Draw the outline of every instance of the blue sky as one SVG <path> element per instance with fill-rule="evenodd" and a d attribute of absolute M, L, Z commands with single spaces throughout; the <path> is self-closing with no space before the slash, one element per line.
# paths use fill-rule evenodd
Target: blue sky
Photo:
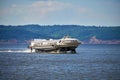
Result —
<path fill-rule="evenodd" d="M 0 24 L 3 25 L 19 25 L 32 24 L 49 25 L 59 24 L 61 25 L 65 24 L 66 25 L 72 24 L 77 25 L 86 25 L 93 26 L 91 25 L 102 26 L 120 26 L 120 0 L 0 0 Z"/>

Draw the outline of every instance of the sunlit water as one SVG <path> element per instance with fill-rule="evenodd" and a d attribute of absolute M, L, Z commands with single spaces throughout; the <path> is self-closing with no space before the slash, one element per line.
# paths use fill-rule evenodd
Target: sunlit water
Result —
<path fill-rule="evenodd" d="M 120 80 L 120 45 L 80 45 L 77 49 L 77 54 L 57 54 L 39 53 L 32 52 L 31 54 L 29 49 L 27 49 L 27 45 L 19 44 L 15 44 L 17 45 L 0 45 L 0 80 Z"/>

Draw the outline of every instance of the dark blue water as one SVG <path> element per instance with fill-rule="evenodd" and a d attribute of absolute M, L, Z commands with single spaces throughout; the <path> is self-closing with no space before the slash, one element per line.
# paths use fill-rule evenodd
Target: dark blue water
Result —
<path fill-rule="evenodd" d="M 0 45 L 0 80 L 120 80 L 120 45 L 80 45 L 77 49 L 77 54 L 57 54 L 39 53 L 30 53 L 28 49 L 27 51 L 27 45 L 22 45 L 18 44 L 20 45 Z"/>

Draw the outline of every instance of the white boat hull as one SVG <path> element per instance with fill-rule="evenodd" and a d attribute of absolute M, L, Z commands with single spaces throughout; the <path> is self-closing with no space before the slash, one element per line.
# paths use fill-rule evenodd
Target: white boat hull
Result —
<path fill-rule="evenodd" d="M 68 52 L 66 51 L 77 52 L 75 50 L 78 46 L 80 43 L 81 42 L 76 39 L 72 38 L 61 38 L 63 39 L 55 40 L 41 40 L 37 39 L 37 41 L 32 41 L 30 46 L 28 47 L 31 48 L 31 53 L 33 48 L 34 49 L 35 49 L 36 52 L 52 52 L 50 51 L 54 52 L 52 51 L 57 52 Z"/>

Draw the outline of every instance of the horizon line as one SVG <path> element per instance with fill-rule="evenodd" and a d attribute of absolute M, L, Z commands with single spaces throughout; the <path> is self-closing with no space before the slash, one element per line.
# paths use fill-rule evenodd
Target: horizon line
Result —
<path fill-rule="evenodd" d="M 65 25 L 63 26 L 67 25 L 65 26 L 71 25 L 78 26 L 82 26 L 89 27 L 87 26 L 92 27 L 94 27 L 92 26 L 97 27 L 120 27 L 120 24 L 119 26 L 117 25 L 108 26 L 106 25 L 107 26 L 103 25 L 88 25 L 76 24 L 14 24 L 16 25 L 10 24 L 0 24 L 0 26 L 20 26 L 33 25 L 46 26 L 52 26 L 57 25 L 61 26 Z"/>

